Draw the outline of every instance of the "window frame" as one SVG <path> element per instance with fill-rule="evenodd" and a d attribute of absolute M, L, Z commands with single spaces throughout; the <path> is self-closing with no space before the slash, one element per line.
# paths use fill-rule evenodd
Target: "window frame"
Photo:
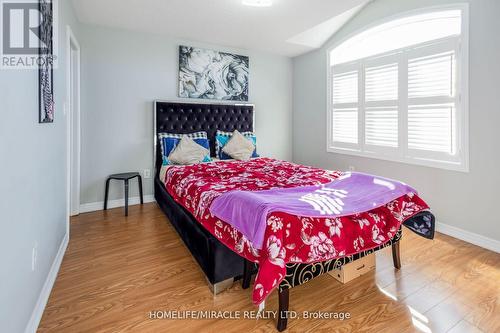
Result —
<path fill-rule="evenodd" d="M 433 6 L 405 12 L 375 22 L 356 31 L 328 47 L 326 51 L 327 77 L 327 152 L 410 164 L 463 172 L 469 172 L 469 5 L 464 3 L 439 6 Z M 408 129 L 407 122 L 408 111 L 398 113 L 398 132 L 399 142 L 404 146 L 397 148 L 365 145 L 364 129 L 365 125 L 365 105 L 364 76 L 364 63 L 376 64 L 379 57 L 384 64 L 389 58 L 399 59 L 399 75 L 407 75 L 408 57 L 401 57 L 402 51 L 417 55 L 419 47 L 431 48 L 435 43 L 439 46 L 449 41 L 457 41 L 456 57 L 457 71 L 457 102 L 456 119 L 457 159 L 440 160 L 440 154 L 431 152 L 409 150 L 407 142 Z M 364 31 L 382 24 L 407 17 L 445 10 L 460 10 L 462 18 L 461 37 L 449 37 L 391 51 L 335 66 L 358 71 L 358 100 L 356 104 L 358 108 L 358 145 L 335 142 L 333 140 L 333 77 L 334 73 L 330 55 L 331 51 L 349 39 Z M 408 87 L 403 87 L 399 81 L 398 111 L 402 106 L 406 109 L 409 104 L 407 91 Z M 338 70 L 335 74 L 344 72 Z"/>

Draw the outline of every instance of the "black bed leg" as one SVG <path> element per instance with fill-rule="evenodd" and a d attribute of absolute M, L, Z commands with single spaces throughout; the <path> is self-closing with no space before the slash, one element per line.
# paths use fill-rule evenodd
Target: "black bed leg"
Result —
<path fill-rule="evenodd" d="M 394 266 L 396 269 L 400 269 L 401 268 L 400 249 L 400 242 L 398 241 L 392 244 L 392 253 Z"/>
<path fill-rule="evenodd" d="M 279 305 L 278 316 L 277 329 L 280 333 L 281 332 L 285 330 L 287 326 L 287 315 L 289 307 L 289 290 L 288 288 L 281 291 L 279 291 Z"/>
<path fill-rule="evenodd" d="M 248 289 L 250 285 L 253 267 L 253 263 L 246 259 L 244 259 L 244 271 L 242 281 L 242 288 L 244 289 Z"/>

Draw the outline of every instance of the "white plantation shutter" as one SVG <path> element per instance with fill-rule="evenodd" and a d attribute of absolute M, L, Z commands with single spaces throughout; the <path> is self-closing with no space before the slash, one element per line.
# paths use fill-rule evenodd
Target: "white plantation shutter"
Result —
<path fill-rule="evenodd" d="M 409 98 L 429 97 L 438 96 L 447 96 L 452 97 L 454 93 L 454 82 L 453 78 L 455 58 L 454 52 L 447 52 L 447 53 L 418 58 L 409 60 L 408 67 L 408 92 Z"/>
<path fill-rule="evenodd" d="M 358 144 L 358 71 L 350 71 L 333 75 L 333 83 L 332 88 L 333 92 L 332 96 L 333 100 L 332 134 L 334 142 L 352 144 Z"/>
<path fill-rule="evenodd" d="M 394 147 L 398 147 L 398 63 L 391 64 L 373 67 L 367 67 L 365 70 L 365 144 L 375 146 Z"/>
<path fill-rule="evenodd" d="M 385 107 L 366 107 L 365 114 L 365 143 L 369 145 L 379 146 L 394 147 L 398 147 L 398 110 L 397 106 L 389 106 Z"/>
<path fill-rule="evenodd" d="M 350 103 L 357 103 L 358 99 L 358 71 L 352 71 L 346 73 L 338 74 L 334 75 L 333 80 L 333 104 Z"/>
<path fill-rule="evenodd" d="M 451 154 L 454 153 L 453 145 L 454 143 L 452 125 L 453 123 L 454 105 L 422 105 L 420 106 L 410 106 L 408 112 L 408 148 L 411 149 L 425 150 L 437 152 L 442 152 Z"/>
<path fill-rule="evenodd" d="M 358 143 L 358 108 L 341 108 L 335 109 L 334 107 L 333 124 L 333 137 L 335 142 L 353 143 L 354 144 Z"/>
<path fill-rule="evenodd" d="M 396 101 L 398 98 L 398 66 L 397 62 L 392 64 L 374 67 L 367 67 L 365 71 L 366 76 L 365 80 L 366 102 L 377 101 Z"/>
<path fill-rule="evenodd" d="M 408 149 L 453 155 L 456 151 L 456 125 L 455 66 L 455 50 L 440 53 L 437 49 L 437 53 L 421 57 L 409 58 L 408 63 L 408 96 L 409 100 L 408 113 Z"/>

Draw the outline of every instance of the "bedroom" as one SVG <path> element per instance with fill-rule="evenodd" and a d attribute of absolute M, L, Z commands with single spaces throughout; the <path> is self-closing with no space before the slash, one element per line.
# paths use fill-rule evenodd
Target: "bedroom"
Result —
<path fill-rule="evenodd" d="M 346 0 L 215 0 L 135 1 L 104 0 L 2 1 L 1 123 L 2 181 L 0 328 L 2 332 L 157 331 L 279 331 L 496 332 L 500 330 L 500 221 L 495 212 L 500 161 L 496 128 L 500 120 L 500 99 L 495 76 L 500 75 L 499 2 L 495 0 Z M 50 26 L 22 19 L 37 11 L 54 20 Z M 347 273 L 363 266 L 363 274 L 354 278 Z M 398 215 L 399 206 L 417 206 Z M 34 58 L 54 60 L 29 64 Z M 340 282 L 333 272 L 344 274 Z"/>

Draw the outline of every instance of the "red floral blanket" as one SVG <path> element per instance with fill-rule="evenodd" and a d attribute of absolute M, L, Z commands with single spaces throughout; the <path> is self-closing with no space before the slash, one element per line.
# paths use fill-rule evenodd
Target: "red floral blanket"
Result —
<path fill-rule="evenodd" d="M 349 255 L 376 247 L 390 240 L 403 222 L 419 212 L 428 208 L 425 202 L 413 194 L 402 196 L 386 205 L 365 213 L 332 219 L 322 218 L 306 218 L 280 212 L 272 213 L 268 215 L 263 250 L 257 250 L 237 229 L 209 214 L 209 208 L 213 200 L 221 194 L 235 189 L 252 191 L 269 189 L 278 187 L 285 188 L 326 183 L 338 178 L 342 173 L 314 168 L 268 158 L 258 158 L 247 161 L 229 161 L 182 166 L 169 166 L 166 172 L 164 181 L 167 190 L 174 199 L 183 206 L 211 233 L 232 250 L 249 260 L 259 264 L 259 270 L 255 281 L 253 293 L 253 303 L 259 304 L 277 287 L 286 274 L 285 263 L 309 263 L 328 260 Z"/>

